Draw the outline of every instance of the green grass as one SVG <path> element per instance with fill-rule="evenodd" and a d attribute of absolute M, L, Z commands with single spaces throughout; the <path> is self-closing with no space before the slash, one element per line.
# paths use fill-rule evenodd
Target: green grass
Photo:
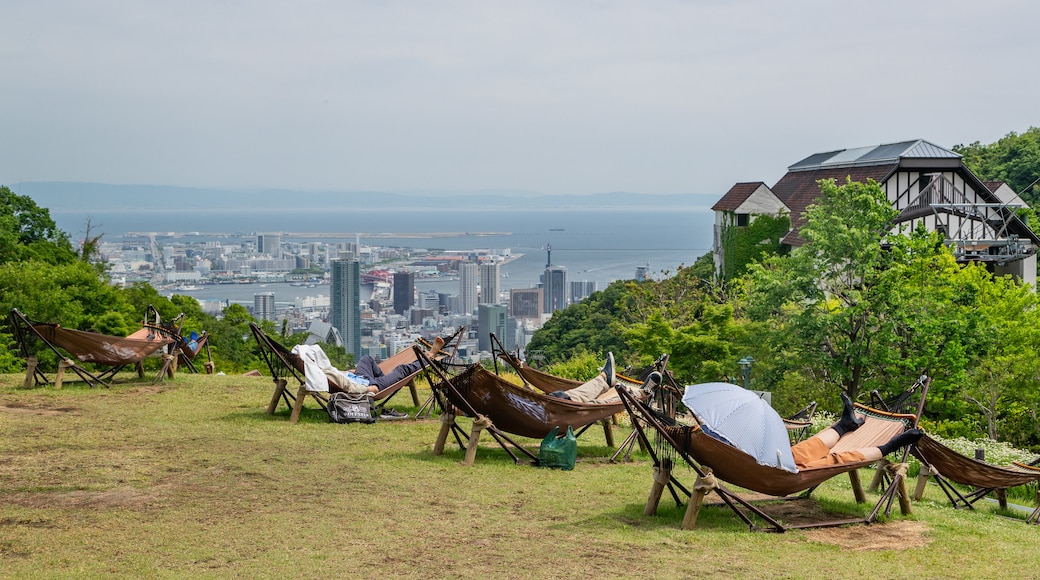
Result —
<path fill-rule="evenodd" d="M 726 508 L 705 507 L 694 531 L 679 530 L 684 511 L 666 493 L 657 516 L 642 515 L 652 479 L 649 457 L 637 452 L 632 463 L 610 464 L 602 430 L 593 428 L 579 439 L 579 462 L 572 472 L 516 465 L 484 434 L 474 467 L 461 466 L 464 454 L 451 439 L 443 456 L 431 452 L 439 427 L 439 420 L 381 422 L 374 425 L 331 425 L 311 401 L 298 424 L 289 425 L 284 405 L 273 418 L 264 413 L 272 388 L 268 378 L 179 374 L 162 385 L 133 384 L 128 375 L 110 389 L 90 389 L 72 382 L 59 391 L 48 387 L 22 389 L 20 375 L 0 375 L 0 575 L 7 577 L 115 576 L 120 577 L 449 577 L 458 578 L 689 577 L 714 574 L 720 577 L 842 578 L 846 577 L 923 578 L 1033 577 L 1040 566 L 1040 528 L 990 513 L 952 510 L 933 485 L 908 519 L 895 514 L 882 524 L 775 534 L 752 532 Z M 816 491 L 816 508 L 858 515 L 870 508 L 852 503 L 848 477 L 835 478 Z M 415 412 L 406 390 L 394 400 L 398 409 Z M 694 474 L 683 470 L 678 477 L 691 486 Z"/>

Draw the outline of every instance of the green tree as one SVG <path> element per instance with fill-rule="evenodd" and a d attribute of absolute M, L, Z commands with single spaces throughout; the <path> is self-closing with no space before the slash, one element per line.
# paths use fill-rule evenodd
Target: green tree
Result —
<path fill-rule="evenodd" d="M 0 262 L 7 262 L 19 260 L 35 260 L 53 265 L 67 263 L 76 260 L 77 256 L 66 234 L 56 226 L 47 209 L 39 207 L 30 197 L 15 194 L 8 187 L 0 186 Z"/>
<path fill-rule="evenodd" d="M 1036 181 L 1040 176 L 1040 128 L 1032 127 L 1022 134 L 1011 132 L 995 143 L 984 145 L 977 141 L 967 145 L 955 145 L 952 150 L 962 155 L 965 165 L 974 173 L 982 179 L 1004 181 L 1023 197 L 1026 202 L 1032 205 L 1040 200 L 1040 185 Z"/>

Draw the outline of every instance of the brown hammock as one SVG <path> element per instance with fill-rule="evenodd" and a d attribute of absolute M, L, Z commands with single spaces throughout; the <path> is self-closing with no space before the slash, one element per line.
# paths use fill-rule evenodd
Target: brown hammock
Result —
<path fill-rule="evenodd" d="M 276 388 L 267 409 L 268 415 L 274 415 L 281 400 L 291 409 L 290 422 L 296 423 L 302 410 L 304 400 L 307 395 L 311 395 L 326 412 L 328 400 L 325 394 L 308 390 L 306 386 L 304 363 L 300 357 L 284 346 L 271 338 L 256 323 L 250 323 L 250 328 L 259 347 L 261 356 L 265 361 L 271 373 Z M 415 406 L 419 405 L 417 389 L 414 381 L 421 369 L 373 394 L 373 400 L 377 402 L 376 412 L 380 412 L 392 396 L 404 387 L 409 386 Z M 377 364 L 385 372 L 389 372 L 400 365 L 418 360 L 415 348 L 406 348 Z M 297 383 L 297 391 L 294 395 L 288 387 L 288 380 L 291 376 Z M 451 343 L 461 334 L 461 329 L 444 341 L 446 345 Z M 339 386 L 330 381 L 329 386 L 330 392 L 343 391 Z M 428 348 L 430 344 L 423 342 L 422 346 Z"/>
<path fill-rule="evenodd" d="M 551 393 L 557 391 L 567 391 L 583 384 L 583 381 L 576 380 L 560 377 L 541 371 L 530 366 L 516 356 L 505 351 L 497 337 L 492 333 L 490 337 L 497 370 L 497 360 L 500 359 L 510 366 L 522 379 L 525 383 L 545 393 Z M 616 372 L 616 377 L 622 384 L 633 387 L 638 387 L 642 385 L 642 381 Z"/>
<path fill-rule="evenodd" d="M 186 314 L 181 313 L 172 319 L 164 321 L 154 306 L 150 305 L 146 308 L 145 325 L 159 328 L 170 335 L 175 341 L 175 350 L 177 354 L 178 365 L 187 368 L 189 372 L 195 373 L 199 372 L 194 362 L 199 353 L 205 350 L 207 355 L 207 361 L 204 365 L 207 374 L 213 374 L 215 367 L 212 360 L 209 342 L 210 334 L 203 330 L 200 334 L 194 333 L 194 345 L 193 347 L 191 337 L 183 335 L 183 327 Z"/>
<path fill-rule="evenodd" d="M 33 322 L 15 308 L 10 313 L 17 340 L 26 358 L 35 357 L 30 341 L 34 336 L 63 360 L 58 372 L 69 368 L 92 386 L 96 384 L 108 386 L 106 381 L 127 365 L 137 365 L 166 346 L 174 342 L 173 338 L 161 329 L 147 325 L 126 337 L 111 336 L 99 333 L 65 328 L 57 324 Z M 76 364 L 71 363 L 66 354 L 81 362 L 111 367 L 98 376 Z M 30 364 L 30 371 L 47 382 L 33 360 Z"/>
<path fill-rule="evenodd" d="M 870 460 L 802 469 L 795 473 L 779 468 L 759 464 L 754 457 L 705 433 L 698 426 L 661 426 L 684 454 L 689 456 L 702 466 L 710 467 L 719 479 L 747 489 L 774 496 L 785 496 L 810 489 L 835 476 L 875 463 L 877 460 Z M 843 436 L 832 449 L 833 453 L 879 446 L 913 425 L 915 417 L 911 415 L 900 415 L 882 412 L 857 404 L 857 412 L 865 418 L 864 424 L 856 430 Z"/>
<path fill-rule="evenodd" d="M 816 486 L 837 475 L 849 473 L 857 502 L 864 502 L 865 498 L 856 470 L 876 461 L 864 461 L 808 468 L 793 472 L 761 464 L 752 456 L 703 432 L 698 426 L 680 425 L 656 412 L 645 402 L 633 400 L 625 391 L 620 391 L 621 397 L 644 446 L 652 456 L 654 465 L 654 483 L 644 511 L 646 515 L 655 514 L 664 489 L 668 489 L 677 504 L 681 505 L 679 491 L 690 498 L 682 526 L 685 530 L 694 526 L 705 495 L 714 491 L 751 529 L 781 532 L 797 528 L 832 526 L 873 521 L 884 506 L 887 515 L 897 494 L 900 498 L 900 507 L 904 514 L 909 513 L 909 499 L 905 491 L 905 463 L 893 465 L 882 462 L 892 481 L 869 514 L 864 518 L 835 520 L 795 525 L 785 525 L 720 483 L 719 480 L 750 490 L 773 496 L 781 497 L 800 492 L 810 493 Z M 857 404 L 857 413 L 864 416 L 865 422 L 860 428 L 842 437 L 831 451 L 836 452 L 880 445 L 908 428 L 915 426 L 919 415 L 888 413 Z M 692 492 L 684 487 L 672 473 L 674 457 L 680 459 L 696 472 L 697 479 Z M 921 409 L 927 382 L 921 392 Z M 757 521 L 764 521 L 768 527 L 760 528 Z"/>
<path fill-rule="evenodd" d="M 926 435 L 910 450 L 924 465 L 921 472 L 922 482 L 931 474 L 954 506 L 972 508 L 976 501 L 992 492 L 1030 483 L 1040 480 L 1040 468 L 1019 463 L 1012 466 L 1000 466 L 973 459 L 957 452 Z M 963 494 L 949 483 L 950 481 L 963 485 L 975 487 L 974 491 Z M 923 492 L 923 486 L 919 483 L 914 498 L 919 500 Z"/>

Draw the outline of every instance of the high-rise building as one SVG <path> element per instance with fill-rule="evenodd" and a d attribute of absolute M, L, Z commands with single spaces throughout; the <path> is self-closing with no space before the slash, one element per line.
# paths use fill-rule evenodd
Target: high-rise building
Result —
<path fill-rule="evenodd" d="M 570 281 L 570 292 L 569 299 L 571 304 L 577 304 L 597 290 L 597 285 L 596 281 L 581 280 L 583 281 Z"/>
<path fill-rule="evenodd" d="M 459 307 L 458 312 L 465 314 L 471 314 L 477 310 L 478 298 L 478 268 L 476 263 L 470 262 L 463 262 L 458 265 L 459 275 Z"/>
<path fill-rule="evenodd" d="M 479 265 L 480 285 L 480 303 L 495 304 L 499 304 L 500 280 L 500 265 L 494 261 L 489 263 L 484 263 Z"/>
<path fill-rule="evenodd" d="M 536 320 L 540 318 L 543 305 L 543 288 L 515 288 L 510 290 L 510 315 L 515 318 Z"/>
<path fill-rule="evenodd" d="M 270 255 L 271 257 L 276 259 L 281 257 L 281 233 L 263 233 L 257 235 L 257 253 Z"/>
<path fill-rule="evenodd" d="M 415 285 L 414 281 L 415 277 L 413 272 L 395 272 L 393 276 L 393 305 L 395 313 L 402 314 L 414 305 Z"/>
<path fill-rule="evenodd" d="M 515 349 L 517 327 L 515 319 L 509 316 L 507 309 L 504 305 L 490 304 L 479 304 L 478 309 L 478 350 L 489 352 L 493 349 L 489 334 L 494 334 L 507 352 Z"/>
<path fill-rule="evenodd" d="M 331 277 L 331 294 L 330 305 L 332 325 L 338 330 L 343 341 L 345 350 L 353 355 L 355 359 L 360 358 L 361 350 L 360 278 L 360 265 L 358 261 L 353 259 L 345 260 L 332 260 Z"/>
<path fill-rule="evenodd" d="M 545 270 L 541 277 L 543 292 L 543 313 L 550 314 L 567 306 L 567 282 L 566 277 L 567 271 L 565 267 L 553 265 L 551 259 L 551 244 L 547 244 L 547 262 Z"/>
<path fill-rule="evenodd" d="M 253 314 L 256 319 L 274 321 L 276 313 L 275 304 L 275 296 L 274 292 L 263 292 L 254 294 L 254 303 Z"/>

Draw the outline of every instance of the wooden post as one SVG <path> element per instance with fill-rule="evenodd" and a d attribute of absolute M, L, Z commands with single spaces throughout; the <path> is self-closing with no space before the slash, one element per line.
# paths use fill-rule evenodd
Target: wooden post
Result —
<path fill-rule="evenodd" d="M 897 486 L 896 490 L 899 498 L 900 511 L 904 516 L 912 514 L 912 508 L 906 484 L 906 476 L 908 467 L 908 463 L 898 463 L 888 466 L 892 473 L 893 481 L 893 485 Z"/>
<path fill-rule="evenodd" d="M 718 486 L 717 482 L 710 468 L 705 468 L 705 475 L 698 477 L 693 487 L 689 503 L 681 525 L 681 529 L 686 530 L 694 529 L 705 495 Z"/>
<path fill-rule="evenodd" d="M 61 389 L 66 369 L 75 366 L 75 362 L 67 358 L 66 358 L 59 362 L 54 382 L 56 389 Z"/>
<path fill-rule="evenodd" d="M 205 374 L 209 375 L 213 375 L 215 372 L 215 363 L 212 361 L 207 361 L 204 365 L 205 370 Z"/>
<path fill-rule="evenodd" d="M 854 496 L 857 503 L 866 503 L 866 497 L 862 485 L 858 469 L 849 472 L 850 481 Z"/>
<path fill-rule="evenodd" d="M 170 379 L 174 378 L 176 370 L 177 356 L 170 354 L 163 354 L 162 356 L 163 364 L 165 368 L 165 373 Z"/>
<path fill-rule="evenodd" d="M 475 460 L 475 457 L 478 446 L 481 433 L 484 429 L 492 426 L 491 420 L 483 415 L 478 415 L 473 421 L 469 441 L 467 447 L 463 465 L 468 466 L 472 466 Z"/>
<path fill-rule="evenodd" d="M 445 412 L 440 415 L 441 427 L 432 452 L 436 455 L 442 455 L 448 436 L 455 421 L 455 414 L 452 412 Z"/>
<path fill-rule="evenodd" d="M 417 408 L 420 404 L 417 388 L 416 382 L 414 377 L 410 379 L 408 384 L 411 394 L 413 401 L 413 403 Z"/>
<path fill-rule="evenodd" d="M 884 476 L 888 469 L 890 463 L 887 459 L 883 458 L 878 461 L 876 470 L 869 487 L 868 486 L 868 491 L 872 493 L 876 493 L 880 487 L 883 480 Z"/>
<path fill-rule="evenodd" d="M 994 489 L 994 494 L 998 502 L 1000 509 L 1007 510 L 1008 503 L 1007 502 L 1007 496 L 1006 489 L 1002 488 Z"/>
<path fill-rule="evenodd" d="M 919 474 L 913 497 L 912 497 L 914 501 L 920 501 L 922 498 L 929 478 L 933 475 L 938 475 L 938 472 L 931 466 L 922 465 Z"/>
<path fill-rule="evenodd" d="M 23 388 L 31 388 L 34 384 L 35 373 L 38 366 L 38 358 L 35 356 L 30 356 L 26 358 L 27 369 L 23 384 Z"/>
<path fill-rule="evenodd" d="M 274 379 L 275 386 L 275 390 L 267 409 L 267 414 L 272 415 L 275 413 L 276 409 L 286 387 L 287 382 L 285 378 Z"/>
<path fill-rule="evenodd" d="M 138 361 L 135 365 L 135 368 L 138 374 L 138 379 L 143 379 L 145 375 L 144 367 L 142 361 Z"/>
<path fill-rule="evenodd" d="M 611 448 L 616 447 L 613 430 L 610 419 L 609 417 L 602 420 L 601 422 L 603 426 L 605 435 L 606 445 Z"/>
<path fill-rule="evenodd" d="M 670 481 L 672 468 L 673 465 L 671 459 L 664 458 L 660 466 L 655 466 L 653 470 L 653 483 L 650 494 L 646 503 L 643 514 L 648 516 L 655 515 L 665 488 Z"/>
<path fill-rule="evenodd" d="M 290 418 L 290 422 L 295 424 L 297 422 L 303 407 L 304 400 L 308 393 L 305 385 L 301 385 L 297 393 Z"/>

